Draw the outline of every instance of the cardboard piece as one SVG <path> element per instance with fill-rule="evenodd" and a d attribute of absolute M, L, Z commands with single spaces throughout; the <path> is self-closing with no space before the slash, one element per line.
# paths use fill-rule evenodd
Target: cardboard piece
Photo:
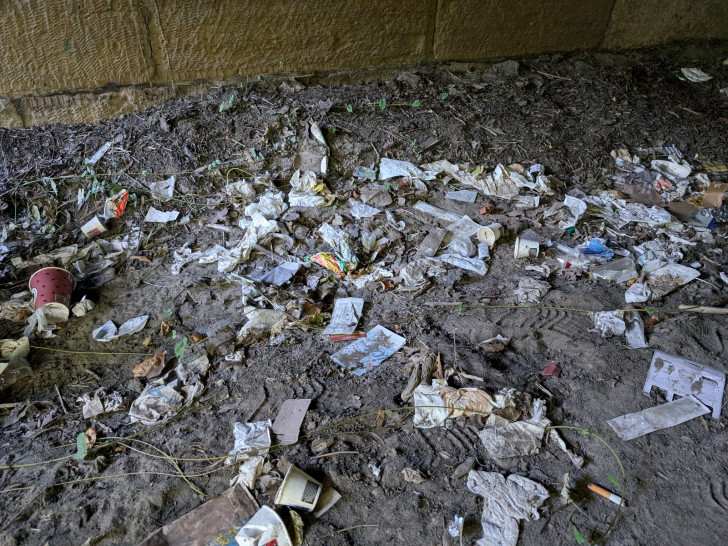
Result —
<path fill-rule="evenodd" d="M 258 511 L 258 505 L 244 485 L 237 485 L 174 521 L 158 529 L 146 537 L 138 546 L 207 546 L 211 544 L 234 544 L 237 532 Z"/>
<path fill-rule="evenodd" d="M 703 207 L 708 208 L 717 208 L 721 206 L 726 192 L 728 189 L 728 183 L 722 183 L 712 182 L 706 191 L 703 197 L 702 202 Z"/>
<path fill-rule="evenodd" d="M 288 399 L 282 405 L 272 426 L 272 430 L 277 437 L 280 445 L 290 445 L 295 444 L 298 440 L 299 432 L 307 410 L 312 400 L 310 399 Z"/>

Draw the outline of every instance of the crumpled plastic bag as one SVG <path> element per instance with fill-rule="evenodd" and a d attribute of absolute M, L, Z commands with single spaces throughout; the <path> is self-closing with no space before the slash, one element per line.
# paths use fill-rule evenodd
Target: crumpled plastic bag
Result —
<path fill-rule="evenodd" d="M 117 328 L 113 321 L 109 320 L 101 326 L 92 332 L 92 336 L 95 341 L 104 342 L 108 342 L 123 336 L 139 332 L 145 327 L 149 317 L 147 314 L 143 316 L 135 317 L 125 321 L 122 325 Z"/>
<path fill-rule="evenodd" d="M 549 283 L 528 277 L 520 278 L 517 289 L 514 290 L 514 295 L 516 296 L 518 304 L 522 305 L 526 303 L 539 303 L 545 294 L 550 290 L 551 286 Z"/>
<path fill-rule="evenodd" d="M 622 335 L 625 333 L 626 327 L 625 323 L 623 319 L 624 315 L 623 311 L 620 310 L 614 311 L 594 312 L 589 314 L 594 319 L 595 328 L 588 331 L 592 332 L 598 332 L 605 338 Z"/>
<path fill-rule="evenodd" d="M 327 189 L 325 185 L 317 180 L 316 173 L 312 171 L 307 171 L 303 176 L 297 169 L 290 180 L 291 190 L 288 195 L 290 207 L 314 207 L 323 205 L 326 201 L 324 196 L 319 193 Z"/>
<path fill-rule="evenodd" d="M 434 379 L 430 385 L 421 384 L 413 391 L 415 411 L 413 422 L 418 428 L 431 428 L 444 425 L 447 420 L 474 412 L 481 415 L 486 415 L 496 409 L 502 409 L 508 407 L 515 407 L 513 392 L 490 394 L 482 390 L 473 388 L 456 389 L 448 386 L 445 379 Z"/>
<path fill-rule="evenodd" d="M 139 422 L 148 426 L 175 415 L 185 406 L 191 404 L 204 388 L 204 378 L 210 365 L 207 355 L 204 354 L 190 362 L 181 362 L 172 370 L 156 381 L 147 384 L 143 391 L 132 404 L 129 413 L 131 423 Z"/>
<path fill-rule="evenodd" d="M 700 272 L 693 268 L 677 264 L 668 264 L 663 267 L 651 272 L 645 284 L 652 292 L 652 301 L 657 300 L 670 293 L 679 287 L 690 282 L 700 276 Z"/>
<path fill-rule="evenodd" d="M 533 520 L 539 520 L 538 509 L 549 496 L 548 491 L 541 485 L 536 482 L 525 477 L 513 474 L 506 479 L 500 473 L 471 470 L 468 475 L 467 486 L 470 491 L 484 498 L 483 509 L 481 520 L 484 537 L 475 543 L 479 546 L 516 546 L 518 540 L 520 519 Z"/>
<path fill-rule="evenodd" d="M 77 399 L 77 403 L 83 403 L 82 412 L 84 419 L 90 419 L 99 415 L 116 411 L 126 410 L 126 406 L 125 402 L 121 394 L 117 391 L 107 392 L 106 388 L 100 388 L 95 391 L 86 393 Z"/>
<path fill-rule="evenodd" d="M 275 336 L 281 333 L 290 320 L 286 313 L 273 309 L 257 309 L 248 314 L 248 322 L 242 327 L 237 336 L 237 345 L 246 345 L 252 343 L 261 337 L 266 336 Z"/>

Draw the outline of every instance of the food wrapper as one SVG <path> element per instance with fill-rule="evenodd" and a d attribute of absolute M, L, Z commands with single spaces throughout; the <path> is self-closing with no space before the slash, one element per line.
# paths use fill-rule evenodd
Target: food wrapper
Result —
<path fill-rule="evenodd" d="M 347 266 L 343 261 L 339 260 L 331 253 L 319 253 L 310 257 L 310 261 L 314 262 L 332 271 L 340 276 L 344 276 L 347 270 Z"/>

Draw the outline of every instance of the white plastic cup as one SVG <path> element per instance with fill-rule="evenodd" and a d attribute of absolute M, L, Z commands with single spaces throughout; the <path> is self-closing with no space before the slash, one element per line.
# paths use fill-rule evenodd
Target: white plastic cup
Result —
<path fill-rule="evenodd" d="M 95 216 L 81 227 L 82 231 L 86 237 L 91 238 L 99 234 L 106 232 L 108 230 L 105 226 L 97 216 Z"/>
<path fill-rule="evenodd" d="M 477 234 L 478 239 L 483 243 L 485 243 L 490 246 L 494 244 L 504 233 L 504 227 L 498 223 L 494 223 L 487 226 L 480 228 Z"/>
<path fill-rule="evenodd" d="M 539 241 L 520 237 L 517 237 L 515 242 L 514 253 L 514 258 L 534 258 L 538 257 L 540 250 L 540 245 Z"/>
<path fill-rule="evenodd" d="M 292 464 L 278 490 L 275 500 L 275 504 L 280 505 L 284 505 L 303 509 L 309 511 L 313 511 L 318 501 L 322 488 L 322 484 L 315 480 Z"/>

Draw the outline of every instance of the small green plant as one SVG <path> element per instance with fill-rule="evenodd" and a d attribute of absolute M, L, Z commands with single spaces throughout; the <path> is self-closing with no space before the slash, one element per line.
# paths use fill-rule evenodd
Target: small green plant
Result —
<path fill-rule="evenodd" d="M 185 353 L 187 346 L 188 341 L 187 337 L 185 337 L 175 344 L 174 349 L 175 355 L 179 361 L 181 361 Z"/>
<path fill-rule="evenodd" d="M 449 97 L 449 94 L 447 92 L 443 92 L 440 96 L 440 99 L 444 101 L 445 100 Z"/>
<path fill-rule="evenodd" d="M 414 101 L 411 106 L 415 108 L 417 108 L 421 106 L 421 101 L 418 99 Z"/>
<path fill-rule="evenodd" d="M 349 113 L 353 113 L 353 108 L 351 104 L 347 104 L 346 107 L 346 111 Z"/>
<path fill-rule="evenodd" d="M 228 98 L 222 101 L 219 106 L 219 113 L 226 111 L 231 109 L 236 99 L 235 94 L 231 94 Z"/>
<path fill-rule="evenodd" d="M 378 105 L 380 109 L 380 111 L 384 111 L 386 109 L 387 105 L 386 99 L 384 98 L 383 98 L 379 100 Z"/>
<path fill-rule="evenodd" d="M 327 130 L 329 134 L 333 135 L 336 134 L 336 127 L 332 126 L 329 126 Z"/>
<path fill-rule="evenodd" d="M 165 319 L 171 317 L 173 312 L 172 308 L 170 308 L 162 312 L 162 314 L 160 315 L 162 319 Z"/>
<path fill-rule="evenodd" d="M 573 531 L 575 536 L 576 542 L 580 545 L 585 544 L 585 538 L 575 525 L 573 527 Z"/>
<path fill-rule="evenodd" d="M 72 459 L 77 460 L 84 460 L 88 453 L 88 447 L 86 435 L 84 432 L 78 434 L 76 441 L 77 451 L 72 455 Z"/>

